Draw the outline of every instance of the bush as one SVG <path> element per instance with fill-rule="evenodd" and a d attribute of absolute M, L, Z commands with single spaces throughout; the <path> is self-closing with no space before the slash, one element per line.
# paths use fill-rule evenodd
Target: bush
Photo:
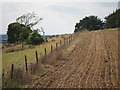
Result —
<path fill-rule="evenodd" d="M 38 34 L 37 30 L 34 30 L 33 32 L 29 34 L 27 41 L 26 39 L 26 44 L 31 44 L 36 45 L 40 44 L 44 42 L 44 39 L 40 36 L 42 35 Z"/>
<path fill-rule="evenodd" d="M 42 57 L 40 60 L 42 64 L 55 65 L 58 60 L 62 60 L 65 53 L 64 52 L 62 48 L 57 48 L 59 49 L 56 49 L 47 55 Z"/>

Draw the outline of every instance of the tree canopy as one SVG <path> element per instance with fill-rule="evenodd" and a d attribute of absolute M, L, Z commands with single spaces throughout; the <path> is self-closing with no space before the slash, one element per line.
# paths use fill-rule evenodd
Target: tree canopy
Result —
<path fill-rule="evenodd" d="M 75 31 L 74 32 L 82 31 L 82 30 L 86 29 L 90 31 L 93 30 L 97 30 L 102 29 L 104 24 L 103 21 L 102 21 L 96 16 L 90 16 L 86 17 L 79 21 L 81 22 L 77 23 L 76 23 L 75 27 Z"/>
<path fill-rule="evenodd" d="M 29 28 L 31 27 L 28 27 L 22 24 L 17 23 L 19 22 L 15 22 L 8 25 L 8 27 L 7 36 L 8 34 L 8 41 L 9 43 L 13 43 L 23 40 L 24 42 L 25 38 L 26 40 L 30 32 L 31 32 L 33 31 Z"/>
<path fill-rule="evenodd" d="M 79 21 L 79 23 L 76 23 L 75 27 L 75 31 L 73 32 L 77 32 L 82 31 L 86 29 L 90 31 L 93 30 L 95 30 L 107 28 L 116 28 L 120 27 L 120 9 L 116 9 L 116 11 L 112 11 L 114 12 L 105 17 L 105 22 L 104 22 L 97 17 L 98 16 L 92 16 L 86 17 Z"/>
<path fill-rule="evenodd" d="M 115 28 L 120 27 L 120 9 L 116 9 L 116 11 L 115 11 L 106 17 L 105 18 L 106 22 L 105 20 L 105 28 Z"/>
<path fill-rule="evenodd" d="M 42 19 L 42 18 L 37 17 L 37 13 L 36 15 L 33 11 L 32 13 L 28 13 L 21 16 L 16 19 L 17 22 L 21 24 L 25 24 L 23 25 L 28 26 L 31 28 L 35 25 L 39 23 Z"/>
<path fill-rule="evenodd" d="M 44 41 L 41 36 L 38 32 L 38 29 L 34 30 L 36 29 L 33 29 L 33 26 L 37 24 L 38 24 L 39 21 L 43 19 L 42 18 L 38 18 L 35 13 L 28 13 L 26 14 L 25 14 L 21 16 L 16 19 L 16 22 L 12 23 L 8 25 L 8 29 L 7 33 L 8 37 L 8 42 L 11 43 L 22 42 L 22 49 L 23 47 L 23 43 L 25 40 L 27 44 L 39 44 L 43 42 Z"/>

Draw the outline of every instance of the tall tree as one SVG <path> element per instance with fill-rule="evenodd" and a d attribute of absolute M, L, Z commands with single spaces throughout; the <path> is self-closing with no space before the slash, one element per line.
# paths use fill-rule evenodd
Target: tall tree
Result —
<path fill-rule="evenodd" d="M 105 28 L 115 28 L 120 27 L 120 9 L 116 9 L 116 11 L 115 11 L 106 17 L 105 18 L 106 22 L 105 20 Z"/>
<path fill-rule="evenodd" d="M 37 17 L 37 13 L 36 15 L 33 11 L 32 13 L 28 13 L 21 16 L 17 18 L 15 23 L 13 23 L 9 24 L 7 33 L 8 35 L 8 41 L 9 43 L 22 42 L 22 49 L 23 47 L 23 42 L 29 37 L 30 33 L 32 33 L 34 31 L 33 26 L 39 23 L 42 19 L 42 18 Z M 37 34 L 39 33 L 35 34 L 37 33 L 34 34 L 38 36 L 41 36 Z"/>
<path fill-rule="evenodd" d="M 30 27 L 33 31 L 33 26 L 39 23 L 42 19 L 42 18 L 37 17 L 37 13 L 36 15 L 33 11 L 32 13 L 28 13 L 21 16 L 16 19 L 17 22 L 21 24 L 25 25 L 25 27 Z M 25 28 L 21 28 L 23 31 L 21 34 L 21 38 L 22 46 L 23 48 L 24 35 L 26 34 L 24 32 L 27 32 L 25 30 L 27 29 Z"/>
<path fill-rule="evenodd" d="M 96 16 L 88 16 L 90 17 L 86 17 L 79 21 L 81 22 L 77 23 L 76 23 L 75 27 L 75 31 L 74 32 L 82 31 L 83 30 L 88 29 L 89 31 L 94 30 L 104 29 L 103 28 L 104 24 L 103 21 L 102 21 Z"/>

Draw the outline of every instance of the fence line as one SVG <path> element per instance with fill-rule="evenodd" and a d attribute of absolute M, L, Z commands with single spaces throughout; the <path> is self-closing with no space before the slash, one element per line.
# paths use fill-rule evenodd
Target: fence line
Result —
<path fill-rule="evenodd" d="M 64 38 L 63 40 L 64 42 L 63 44 L 61 39 L 59 42 L 60 46 L 58 48 L 58 43 L 56 41 L 56 49 L 61 48 L 62 45 L 64 49 L 68 48 L 68 44 L 69 46 L 70 44 L 73 40 L 74 39 L 79 36 L 77 35 L 79 34 L 72 34 L 74 35 L 70 35 L 68 38 Z M 27 56 L 25 54 L 25 69 L 27 73 L 28 71 L 28 67 Z M 13 78 L 14 70 L 14 65 L 12 63 L 11 68 L 11 80 Z M 36 58 L 36 62 L 38 65 L 38 53 L 39 52 L 35 51 Z M 45 57 L 47 54 L 47 48 L 44 48 Z M 2 78 L 4 78 L 4 74 L 5 76 L 4 71 L 4 70 L 3 68 Z M 50 49 L 51 47 L 51 52 L 50 52 L 51 54 L 53 50 L 53 46 L 51 45 Z M 46 40 L 47 42 L 47 39 Z M 54 50 L 55 50 L 55 49 L 54 48 Z M 32 68 L 31 69 L 32 71 Z"/>

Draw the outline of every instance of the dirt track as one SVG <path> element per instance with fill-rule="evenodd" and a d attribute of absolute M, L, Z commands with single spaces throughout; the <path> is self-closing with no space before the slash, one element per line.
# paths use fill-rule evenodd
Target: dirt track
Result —
<path fill-rule="evenodd" d="M 67 59 L 65 60 L 63 60 L 55 66 L 53 70 L 47 73 L 34 81 L 29 85 L 29 88 L 49 88 L 47 87 L 56 88 L 98 88 L 108 88 L 112 87 L 113 88 L 118 87 L 118 31 L 101 31 L 99 32 L 85 32 L 80 34 L 79 37 L 78 41 L 74 48 L 71 50 L 69 52 L 65 58 Z"/>

